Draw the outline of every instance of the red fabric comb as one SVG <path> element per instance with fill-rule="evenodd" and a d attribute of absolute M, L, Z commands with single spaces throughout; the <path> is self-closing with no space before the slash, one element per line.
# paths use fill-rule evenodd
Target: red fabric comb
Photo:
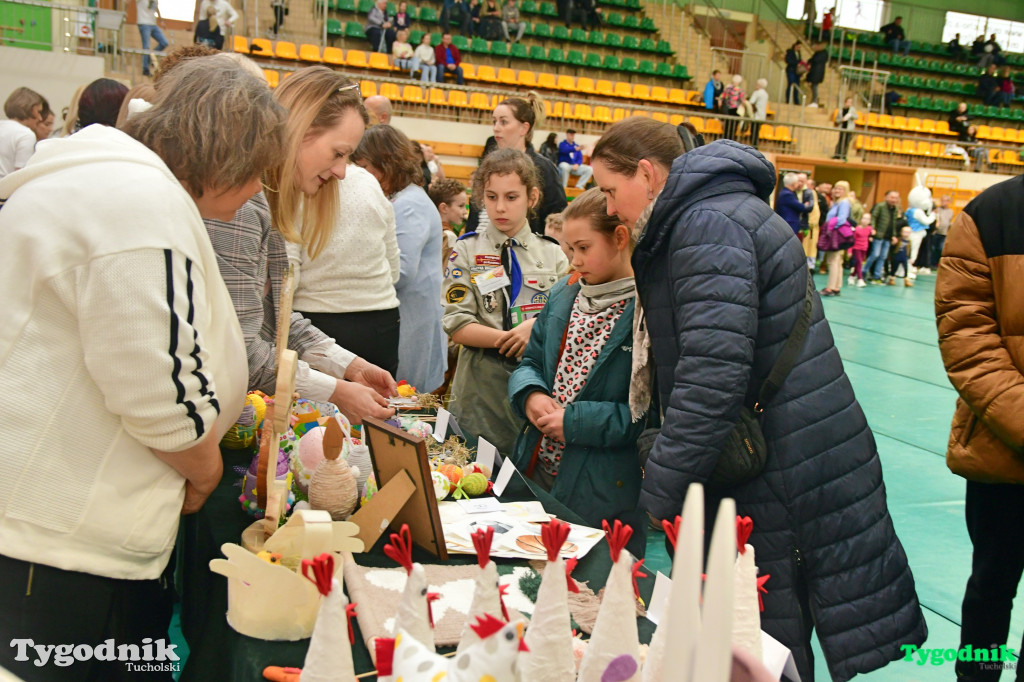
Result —
<path fill-rule="evenodd" d="M 736 516 L 737 549 L 740 554 L 745 554 L 745 547 L 753 529 L 753 524 L 752 520 L 749 516 L 745 517 Z"/>
<path fill-rule="evenodd" d="M 677 515 L 672 523 L 666 519 L 661 522 L 664 531 L 672 547 L 674 552 L 676 547 L 677 539 L 681 523 L 681 516 Z"/>
<path fill-rule="evenodd" d="M 407 524 L 403 524 L 399 533 L 392 533 L 390 536 L 390 542 L 383 547 L 384 551 L 387 556 L 405 568 L 408 574 L 411 574 L 413 566 L 412 557 L 412 547 L 411 534 Z"/>
<path fill-rule="evenodd" d="M 633 531 L 630 526 L 622 524 L 621 520 L 615 519 L 614 526 L 610 526 L 606 520 L 602 520 L 602 527 L 606 534 L 610 550 L 611 558 L 613 562 L 617 561 L 622 550 L 625 547 L 632 535 Z"/>
<path fill-rule="evenodd" d="M 354 645 L 355 640 L 354 629 L 352 622 L 352 619 L 356 617 L 356 603 L 351 603 L 346 606 L 346 616 L 347 620 L 350 645 Z"/>
<path fill-rule="evenodd" d="M 427 597 L 427 603 L 428 617 L 431 628 L 435 627 L 432 611 L 432 603 L 437 600 L 441 598 L 441 594 L 437 592 L 428 592 Z"/>
<path fill-rule="evenodd" d="M 565 561 L 565 566 L 567 585 L 568 590 L 574 593 L 579 593 L 579 588 L 575 581 L 570 577 L 578 562 L 577 558 L 573 557 Z"/>
<path fill-rule="evenodd" d="M 632 580 L 635 595 L 638 600 L 640 597 L 640 592 L 638 582 L 638 578 L 646 578 L 650 576 L 643 572 L 644 559 L 641 559 L 634 563 L 631 570 Z"/>
<path fill-rule="evenodd" d="M 760 611 L 764 612 L 764 607 L 762 594 L 767 594 L 767 591 L 763 584 L 771 577 L 769 573 L 765 575 L 757 578 L 757 584 L 759 607 Z"/>
<path fill-rule="evenodd" d="M 547 558 L 550 563 L 554 561 L 558 558 L 561 549 L 566 541 L 570 531 L 569 525 L 553 518 L 549 523 L 541 525 L 541 539 L 547 553 Z"/>
<path fill-rule="evenodd" d="M 395 645 L 395 638 L 377 638 L 374 642 L 376 658 L 377 675 L 381 677 L 390 677 L 393 673 L 393 661 Z"/>
<path fill-rule="evenodd" d="M 504 597 L 507 593 L 508 585 L 503 584 L 499 584 L 498 588 L 499 594 L 499 600 L 501 608 L 502 616 L 507 623 L 509 620 L 509 615 L 504 601 Z"/>
<path fill-rule="evenodd" d="M 506 624 L 488 613 L 478 617 L 476 623 L 470 626 L 479 638 L 483 640 L 501 630 Z"/>
<path fill-rule="evenodd" d="M 494 533 L 494 527 L 488 527 L 485 529 L 481 528 L 475 531 L 471 536 L 473 544 L 477 554 L 479 567 L 483 570 L 490 561 L 489 555 Z"/>
<path fill-rule="evenodd" d="M 321 595 L 326 596 L 331 592 L 334 569 L 334 559 L 332 555 L 328 553 L 323 553 L 311 560 L 303 560 L 301 564 L 302 575 L 315 584 Z"/>

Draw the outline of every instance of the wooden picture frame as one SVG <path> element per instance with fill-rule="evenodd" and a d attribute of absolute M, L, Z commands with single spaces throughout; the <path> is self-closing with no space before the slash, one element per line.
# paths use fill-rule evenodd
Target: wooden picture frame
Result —
<path fill-rule="evenodd" d="M 443 561 L 449 560 L 436 497 L 432 480 L 425 440 L 379 420 L 367 417 L 363 421 L 363 438 L 370 451 L 377 487 L 382 490 L 395 477 L 404 471 L 413 482 L 416 490 L 391 520 L 391 528 L 396 531 L 404 524 L 408 525 L 414 542 Z"/>

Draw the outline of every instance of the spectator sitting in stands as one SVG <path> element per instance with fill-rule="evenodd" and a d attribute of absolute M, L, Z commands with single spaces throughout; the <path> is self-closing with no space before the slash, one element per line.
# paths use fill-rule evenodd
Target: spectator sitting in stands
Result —
<path fill-rule="evenodd" d="M 999 90 L 1000 84 L 997 76 L 995 64 L 990 63 L 985 71 L 979 78 L 976 93 L 978 97 L 982 99 L 985 105 L 996 105 L 1000 99 L 999 94 Z"/>
<path fill-rule="evenodd" d="M 374 6 L 369 10 L 365 29 L 365 33 L 370 44 L 370 51 L 390 53 L 396 34 L 393 23 L 386 14 L 387 0 L 376 0 Z"/>
<path fill-rule="evenodd" d="M 517 34 L 515 40 L 516 44 L 521 41 L 525 31 L 527 24 L 520 19 L 520 12 L 518 4 L 518 0 L 507 0 L 503 7 L 501 12 L 502 18 L 502 28 L 506 42 L 512 42 L 511 32 L 515 31 Z"/>
<path fill-rule="evenodd" d="M 949 115 L 949 125 L 950 131 L 958 136 L 958 139 L 963 140 L 968 130 L 970 117 L 967 111 L 968 107 L 966 102 L 960 102 L 955 110 Z"/>
<path fill-rule="evenodd" d="M 457 84 L 464 85 L 464 80 L 463 71 L 461 67 L 461 57 L 459 49 L 451 43 L 451 33 L 445 33 L 442 37 L 442 41 L 439 45 L 435 47 L 435 58 L 437 63 L 438 73 L 437 81 L 442 83 L 446 74 L 454 75 L 456 79 Z"/>
<path fill-rule="evenodd" d="M 402 1 L 398 4 L 396 13 L 394 16 L 394 23 L 396 31 L 409 30 L 411 27 L 411 19 L 407 11 L 407 2 Z"/>
<path fill-rule="evenodd" d="M 557 167 L 559 162 L 559 147 L 556 138 L 556 133 L 553 132 L 548 134 L 547 139 L 539 146 L 538 153 L 548 159 Z"/>
<path fill-rule="evenodd" d="M 375 95 L 368 98 L 364 101 L 364 106 L 370 116 L 370 126 L 375 125 L 390 125 L 392 116 L 392 106 L 391 102 L 387 97 L 380 95 Z"/>
<path fill-rule="evenodd" d="M 414 49 L 408 41 L 409 33 L 409 29 L 399 29 L 396 35 L 396 39 L 392 45 L 392 52 L 394 67 L 404 70 L 410 69 L 410 77 L 412 77 L 411 67 L 414 54 Z"/>
<path fill-rule="evenodd" d="M 1004 66 L 1000 73 L 999 79 L 1000 83 L 998 95 L 1000 106 L 1010 107 L 1015 94 L 1015 88 L 1009 67 Z"/>
<path fill-rule="evenodd" d="M 434 48 L 430 44 L 431 35 L 427 33 L 422 36 L 420 45 L 416 47 L 410 68 L 410 75 L 413 76 L 416 70 L 421 70 L 421 81 L 426 82 L 435 82 L 438 78 Z"/>
<path fill-rule="evenodd" d="M 470 38 L 481 35 L 481 13 L 482 9 L 480 0 L 469 0 L 466 19 L 464 20 L 462 30 L 465 37 Z"/>
<path fill-rule="evenodd" d="M 947 52 L 951 58 L 957 61 L 962 61 L 966 60 L 966 54 L 964 49 L 960 42 L 960 34 L 956 33 L 954 38 L 947 43 Z"/>
<path fill-rule="evenodd" d="M 464 35 L 466 32 L 466 22 L 468 21 L 469 13 L 467 4 L 462 0 L 444 0 L 444 2 L 439 19 L 439 23 L 443 32 L 450 32 L 452 25 L 458 26 Z"/>
<path fill-rule="evenodd" d="M 596 0 L 574 0 L 570 5 L 569 12 L 566 23 L 567 28 L 570 27 L 573 21 L 578 22 L 582 28 L 592 30 L 601 25 L 602 21 L 601 9 L 597 5 Z"/>
<path fill-rule="evenodd" d="M 1002 66 L 1006 63 L 1006 59 L 1002 53 L 1001 47 L 996 39 L 996 34 L 993 33 L 983 47 L 984 53 L 978 66 L 987 67 L 988 64 L 992 63 L 998 66 Z"/>
<path fill-rule="evenodd" d="M 984 48 L 985 44 L 985 39 L 984 35 L 978 35 L 972 45 L 970 55 L 972 59 L 976 61 L 981 59 L 982 56 L 985 52 Z"/>
<path fill-rule="evenodd" d="M 711 78 L 705 87 L 703 99 L 707 110 L 714 111 L 718 111 L 718 104 L 725 86 L 721 79 L 721 72 L 717 69 L 712 72 Z"/>
<path fill-rule="evenodd" d="M 498 40 L 503 33 L 502 28 L 502 9 L 497 0 L 486 0 L 481 12 L 480 29 L 479 34 L 488 41 Z"/>
<path fill-rule="evenodd" d="M 582 163 L 583 157 L 581 146 L 574 141 L 576 130 L 569 128 L 566 132 L 566 139 L 559 144 L 559 161 L 557 165 L 561 173 L 563 188 L 567 187 L 570 176 L 578 176 L 576 187 L 584 189 L 593 174 L 591 166 Z"/>
<path fill-rule="evenodd" d="M 910 47 L 910 41 L 906 40 L 904 31 L 901 25 L 902 20 L 902 16 L 897 16 L 891 23 L 881 27 L 880 32 L 884 35 L 886 43 L 892 47 L 894 53 L 898 53 L 902 46 L 904 55 L 909 55 Z"/>

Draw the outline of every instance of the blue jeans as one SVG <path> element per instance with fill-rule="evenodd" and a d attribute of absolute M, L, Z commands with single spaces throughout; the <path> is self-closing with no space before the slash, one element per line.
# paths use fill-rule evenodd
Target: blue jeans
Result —
<path fill-rule="evenodd" d="M 139 24 L 138 28 L 140 32 L 142 48 L 144 50 L 150 50 L 150 37 L 156 40 L 157 44 L 156 51 L 163 51 L 169 44 L 159 26 L 146 24 Z M 150 57 L 148 54 L 143 56 L 143 73 L 148 76 L 150 72 Z"/>
<path fill-rule="evenodd" d="M 939 263 L 946 239 L 946 235 L 941 235 L 937 233 L 933 233 L 931 236 L 931 259 L 930 261 L 931 267 L 937 267 Z"/>
<path fill-rule="evenodd" d="M 899 53 L 901 45 L 903 48 L 904 56 L 910 55 L 909 54 L 911 43 L 909 40 L 905 40 L 901 41 L 897 39 L 893 39 L 890 43 L 892 47 L 894 53 Z"/>
<path fill-rule="evenodd" d="M 874 279 L 881 279 L 885 262 L 887 258 L 890 246 L 890 241 L 886 239 L 872 239 L 868 256 L 863 266 L 863 272 L 868 277 Z"/>
<path fill-rule="evenodd" d="M 456 66 L 454 70 L 449 70 L 446 65 L 438 64 L 437 82 L 443 83 L 445 79 L 445 74 L 450 74 L 456 77 L 457 84 L 462 85 L 464 84 L 464 78 L 461 66 Z"/>

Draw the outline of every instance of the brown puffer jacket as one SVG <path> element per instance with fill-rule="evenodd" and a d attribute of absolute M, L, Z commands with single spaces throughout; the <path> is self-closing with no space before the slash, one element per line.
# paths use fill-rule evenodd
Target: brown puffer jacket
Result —
<path fill-rule="evenodd" d="M 959 394 L 947 449 L 947 464 L 953 472 L 975 482 L 1024 484 L 1024 222 L 1024 175 L 994 185 L 974 199 L 953 222 L 941 258 L 935 292 L 935 302 L 940 350 L 950 381 Z"/>

